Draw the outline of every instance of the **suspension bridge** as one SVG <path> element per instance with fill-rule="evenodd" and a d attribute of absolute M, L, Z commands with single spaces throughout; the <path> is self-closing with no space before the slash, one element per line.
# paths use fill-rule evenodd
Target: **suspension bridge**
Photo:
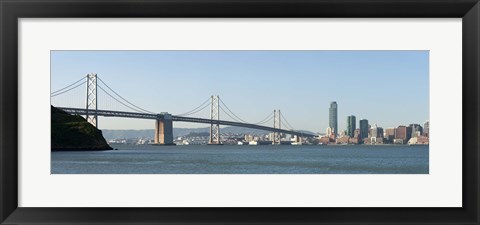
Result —
<path fill-rule="evenodd" d="M 294 129 L 279 110 L 275 110 L 262 120 L 255 123 L 250 123 L 240 118 L 222 101 L 218 95 L 213 95 L 196 108 L 181 114 L 173 115 L 167 112 L 157 113 L 142 108 L 130 102 L 113 89 L 96 74 L 88 74 L 75 82 L 51 93 L 52 105 L 70 114 L 85 116 L 86 120 L 97 128 L 98 126 L 98 117 L 117 117 L 154 120 L 155 133 L 154 138 L 154 144 L 168 145 L 173 144 L 173 122 L 184 122 L 210 124 L 210 131 L 209 144 L 221 144 L 220 135 L 220 125 L 232 126 L 249 128 L 273 132 L 272 144 L 280 144 L 281 133 L 295 135 L 298 137 L 313 137 L 314 135 L 308 133 L 297 131 Z M 208 118 L 193 117 L 208 108 L 210 109 Z M 230 118 L 232 120 L 220 120 L 220 111 Z M 273 121 L 273 126 L 267 126 L 266 124 Z M 282 130 L 282 125 L 287 128 Z M 85 89 L 81 88 L 83 85 Z"/>

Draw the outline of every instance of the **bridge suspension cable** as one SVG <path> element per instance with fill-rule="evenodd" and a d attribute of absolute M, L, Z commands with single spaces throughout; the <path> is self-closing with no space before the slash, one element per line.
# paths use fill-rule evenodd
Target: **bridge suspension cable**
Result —
<path fill-rule="evenodd" d="M 197 113 L 201 111 L 211 105 L 207 104 L 206 105 L 199 109 L 189 114 L 185 115 L 177 115 L 180 116 L 184 116 L 191 115 Z"/>
<path fill-rule="evenodd" d="M 287 124 L 282 121 L 281 120 L 281 124 L 284 125 L 282 126 L 288 129 L 289 130 L 294 130 L 292 127 L 288 126 L 287 125 Z"/>
<path fill-rule="evenodd" d="M 86 82 L 85 79 L 86 76 L 83 76 L 82 78 L 75 82 L 65 87 L 51 93 L 51 95 L 55 95 L 55 97 L 57 93 L 62 91 L 82 81 L 85 81 L 82 83 Z M 61 92 L 64 93 L 66 92 Z M 59 94 L 61 94 L 60 92 Z"/>
<path fill-rule="evenodd" d="M 246 122 L 240 121 L 233 116 L 223 109 L 224 108 L 220 106 L 220 108 L 222 111 L 223 112 L 230 118 L 236 122 L 241 122 L 245 123 Z"/>
<path fill-rule="evenodd" d="M 70 88 L 66 90 L 65 91 L 66 87 L 59 90 L 55 92 L 53 92 L 51 93 L 51 97 L 55 97 L 59 95 L 61 95 L 77 88 L 86 83 L 86 81 L 85 81 L 81 83 L 80 83 L 77 85 Z M 70 84 L 69 86 L 71 86 Z M 64 91 L 61 91 L 62 90 Z M 60 91 L 62 92 L 59 92 Z"/>
<path fill-rule="evenodd" d="M 187 112 L 181 114 L 175 115 L 178 116 L 187 116 L 198 112 L 202 110 L 207 106 L 210 105 L 205 103 L 208 103 L 210 100 L 210 98 L 207 98 L 206 101 L 205 101 L 197 107 Z M 200 107 L 204 106 L 203 107 L 203 108 Z M 206 104 L 205 106 L 203 105 Z M 200 108 L 202 109 L 199 109 Z M 197 110 L 198 109 L 200 110 Z"/>
<path fill-rule="evenodd" d="M 112 98 L 119 103 L 128 108 L 135 111 L 135 112 L 144 113 L 146 112 L 142 111 L 141 111 L 130 106 L 124 103 L 113 96 L 104 89 L 99 85 L 98 88 L 101 90 L 106 94 Z M 153 112 L 152 114 L 154 114 Z"/>
<path fill-rule="evenodd" d="M 220 103 L 235 117 L 239 120 L 238 121 L 245 123 L 249 123 L 239 117 L 229 109 L 229 108 L 220 98 Z M 221 105 L 220 108 L 222 108 Z M 232 119 L 234 119 L 233 117 Z"/>
<path fill-rule="evenodd" d="M 272 120 L 273 118 L 273 112 L 271 112 L 266 118 L 256 123 L 255 124 L 259 125 L 264 124 Z"/>
<path fill-rule="evenodd" d="M 221 106 L 220 104 L 219 106 L 223 113 L 225 113 L 228 117 L 234 121 L 239 122 L 248 123 L 235 114 L 224 102 L 220 99 Z M 207 98 L 204 102 L 195 108 L 191 110 L 181 114 L 176 114 L 176 116 L 187 116 L 195 114 L 201 111 L 209 106 L 211 104 L 208 104 L 211 99 Z M 273 112 L 271 112 L 268 116 L 258 122 L 253 124 L 259 125 L 264 124 L 268 122 L 272 119 L 273 119 Z"/>
<path fill-rule="evenodd" d="M 132 103 L 124 98 L 107 85 L 99 76 L 98 79 L 100 82 L 100 83 L 104 85 L 117 96 L 130 105 L 131 106 L 128 106 L 117 99 L 111 95 L 104 89 L 99 85 L 98 87 L 101 89 L 111 97 L 116 100 L 116 101 L 129 108 L 138 112 L 157 114 L 153 112 L 145 109 L 144 109 Z M 132 109 L 135 108 L 137 109 Z"/>
<path fill-rule="evenodd" d="M 229 115 L 222 107 L 220 107 L 222 110 L 223 111 L 228 115 L 234 120 L 238 122 L 249 123 L 242 119 L 238 116 L 220 99 L 220 103 L 234 116 Z M 259 125 L 264 124 L 273 119 L 273 112 L 271 112 L 266 118 L 254 124 Z"/>
<path fill-rule="evenodd" d="M 281 119 L 282 117 L 281 123 L 286 127 L 291 130 L 295 130 L 285 118 L 282 113 L 281 115 L 280 113 Z M 284 122 L 286 123 L 283 123 Z"/>

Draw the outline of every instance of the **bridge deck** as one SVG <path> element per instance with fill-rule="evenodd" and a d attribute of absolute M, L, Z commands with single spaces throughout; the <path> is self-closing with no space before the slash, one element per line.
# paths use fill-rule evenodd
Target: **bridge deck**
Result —
<path fill-rule="evenodd" d="M 290 130 L 279 129 L 271 127 L 254 124 L 243 123 L 230 121 L 219 120 L 215 120 L 199 118 L 190 117 L 172 116 L 172 121 L 183 122 L 201 123 L 208 124 L 217 124 L 222 125 L 242 127 L 254 129 L 264 130 L 273 132 L 277 132 L 294 135 L 305 137 L 314 137 L 314 135 L 306 133 Z M 111 117 L 133 118 L 144 119 L 150 119 L 155 120 L 164 118 L 164 114 L 150 114 L 144 113 L 124 112 L 120 111 L 100 110 L 96 110 L 98 116 Z M 87 110 L 78 108 L 70 108 L 56 107 L 70 114 L 81 115 L 87 115 Z M 88 114 L 92 115 L 95 111 L 95 110 L 88 110 Z"/>

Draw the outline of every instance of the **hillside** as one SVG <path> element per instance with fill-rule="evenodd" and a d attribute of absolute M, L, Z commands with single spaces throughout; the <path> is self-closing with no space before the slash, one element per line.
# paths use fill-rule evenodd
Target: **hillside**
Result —
<path fill-rule="evenodd" d="M 63 111 L 51 106 L 51 151 L 62 150 L 72 151 L 79 150 L 113 150 L 107 143 L 105 139 L 102 135 L 102 132 L 86 121 L 83 117 L 76 115 L 71 115 Z"/>

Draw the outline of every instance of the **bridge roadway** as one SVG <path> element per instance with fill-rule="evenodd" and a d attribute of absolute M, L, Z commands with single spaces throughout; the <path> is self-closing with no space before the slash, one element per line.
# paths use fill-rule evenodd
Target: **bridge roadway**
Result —
<path fill-rule="evenodd" d="M 185 122 L 199 123 L 210 124 L 218 124 L 222 125 L 242 127 L 263 130 L 288 134 L 295 135 L 303 137 L 314 137 L 314 135 L 306 133 L 290 130 L 279 129 L 271 127 L 253 124 L 229 121 L 219 120 L 204 119 L 202 118 L 186 117 L 171 115 L 172 121 Z M 100 110 L 96 110 L 98 117 L 99 116 L 109 117 L 113 117 L 134 118 L 141 119 L 164 120 L 164 114 L 150 114 L 146 113 L 124 112 L 120 111 Z M 87 109 L 76 108 L 72 108 L 56 107 L 70 114 L 81 115 L 87 115 Z M 88 110 L 90 116 L 95 110 Z"/>

